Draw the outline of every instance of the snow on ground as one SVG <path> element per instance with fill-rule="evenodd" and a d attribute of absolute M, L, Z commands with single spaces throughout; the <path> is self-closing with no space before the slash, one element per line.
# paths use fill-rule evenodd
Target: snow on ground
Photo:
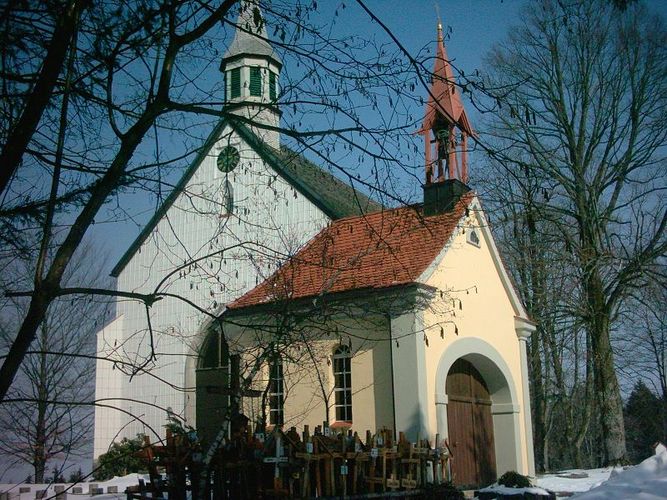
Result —
<path fill-rule="evenodd" d="M 540 488 L 566 494 L 574 494 L 573 498 L 580 500 L 646 500 L 667 499 L 667 448 L 661 446 L 655 455 L 647 459 L 638 465 L 626 468 L 581 470 L 572 470 L 541 476 L 534 481 L 536 487 L 528 489 L 535 492 Z M 122 477 L 103 482 L 80 483 L 73 486 L 81 489 L 81 494 L 74 494 L 74 487 L 68 490 L 68 497 L 83 500 L 91 498 L 91 488 L 102 488 L 102 494 L 93 495 L 95 500 L 125 499 L 125 487 L 138 484 L 139 477 L 148 482 L 148 476 L 135 474 Z M 37 491 L 47 489 L 46 498 L 55 497 L 56 485 L 42 485 L 28 484 L 16 485 L 0 484 L 0 493 L 9 493 L 2 499 L 13 500 L 35 500 Z M 109 488 L 115 489 L 118 493 L 109 493 Z"/>
<path fill-rule="evenodd" d="M 93 497 L 98 500 L 126 499 L 125 489 L 129 486 L 138 484 L 139 478 L 143 478 L 147 483 L 149 480 L 149 475 L 133 474 L 122 477 L 116 477 L 107 481 L 97 482 L 93 481 L 74 484 L 68 483 L 44 484 L 0 484 L 0 493 L 7 493 L 6 500 L 33 500 L 37 498 L 37 491 L 47 490 L 44 499 L 55 498 L 56 492 L 56 487 L 64 486 L 69 498 L 85 500 Z M 94 488 L 102 489 L 102 494 L 91 495 Z M 82 493 L 77 493 L 79 487 Z M 109 493 L 110 488 L 115 493 Z"/>
<path fill-rule="evenodd" d="M 656 451 L 655 455 L 635 466 L 587 470 L 575 470 L 546 475 L 536 480 L 537 486 L 556 492 L 577 492 L 572 498 L 579 500 L 646 500 L 663 499 L 667 498 L 667 448 L 660 446 Z"/>
<path fill-rule="evenodd" d="M 645 460 L 639 465 L 625 469 L 620 468 L 612 470 L 609 479 L 598 487 L 575 497 L 582 500 L 621 500 L 630 499 L 645 500 L 662 499 L 667 498 L 667 448 L 661 452 Z"/>
<path fill-rule="evenodd" d="M 534 482 L 539 487 L 555 492 L 571 492 L 569 493 L 585 492 L 591 489 L 599 486 L 609 479 L 612 468 L 601 468 L 599 469 L 582 470 L 578 469 L 563 471 L 553 474 L 547 474 L 539 476 Z"/>

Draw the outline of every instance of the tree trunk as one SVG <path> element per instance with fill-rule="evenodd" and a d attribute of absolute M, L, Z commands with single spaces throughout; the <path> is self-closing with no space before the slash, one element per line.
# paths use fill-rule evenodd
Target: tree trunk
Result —
<path fill-rule="evenodd" d="M 610 320 L 611 312 L 605 301 L 602 283 L 598 270 L 594 268 L 585 279 L 586 291 L 590 313 L 589 328 L 593 359 L 593 371 L 597 408 L 602 435 L 603 455 L 603 461 L 608 465 L 618 464 L 626 459 L 626 450 L 622 400 L 615 370 L 613 353 L 610 338 Z"/>
<path fill-rule="evenodd" d="M 52 96 L 70 44 L 74 33 L 79 16 L 84 4 L 84 0 L 76 0 L 69 3 L 58 18 L 52 37 L 35 85 L 31 90 L 23 113 L 5 143 L 0 156 L 0 163 L 3 167 L 0 171 L 0 193 L 4 192 L 11 178 L 21 163 L 23 155 Z"/>

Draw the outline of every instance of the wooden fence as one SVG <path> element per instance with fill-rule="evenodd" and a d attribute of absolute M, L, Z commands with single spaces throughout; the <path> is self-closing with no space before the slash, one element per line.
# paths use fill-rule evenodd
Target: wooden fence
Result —
<path fill-rule="evenodd" d="M 202 470 L 201 463 L 202 451 L 198 442 L 186 433 L 173 434 L 168 428 L 166 446 L 148 443 L 138 455 L 144 460 L 151 476 L 150 484 L 141 484 L 129 489 L 128 498 L 162 497 L 167 492 L 169 499 L 185 499 L 189 490 L 195 499 L 200 496 L 198 489 L 200 474 L 208 474 L 210 479 L 203 482 L 211 488 L 202 497 L 220 499 L 343 497 L 416 491 L 424 488 L 429 484 L 447 482 L 451 477 L 449 463 L 451 452 L 447 447 L 439 448 L 420 438 L 416 443 L 407 442 L 402 432 L 396 441 L 392 430 L 384 429 L 374 433 L 367 431 L 363 441 L 358 434 L 347 431 L 337 432 L 325 425 L 316 427 L 312 434 L 306 425 L 300 435 L 294 427 L 285 432 L 278 428 L 266 433 L 236 432 L 220 449 L 209 471 Z"/>

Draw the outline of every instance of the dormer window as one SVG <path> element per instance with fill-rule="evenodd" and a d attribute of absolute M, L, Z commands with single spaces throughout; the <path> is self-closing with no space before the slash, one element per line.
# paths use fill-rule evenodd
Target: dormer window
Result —
<path fill-rule="evenodd" d="M 262 97 L 262 79 L 261 68 L 257 67 L 250 67 L 250 82 L 249 87 L 251 96 Z"/>

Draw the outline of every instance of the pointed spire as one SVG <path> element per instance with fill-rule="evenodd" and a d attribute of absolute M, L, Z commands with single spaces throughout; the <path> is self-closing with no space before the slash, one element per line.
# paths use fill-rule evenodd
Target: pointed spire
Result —
<path fill-rule="evenodd" d="M 437 42 L 436 55 L 431 86 L 422 127 L 419 132 L 425 137 L 426 184 L 445 181 L 445 176 L 450 179 L 457 179 L 463 182 L 467 182 L 467 137 L 474 134 L 465 112 L 450 62 L 445 48 L 442 25 L 439 20 L 437 27 Z"/>
<path fill-rule="evenodd" d="M 236 24 L 237 28 L 232 42 L 227 49 L 223 57 L 221 67 L 223 71 L 227 63 L 232 60 L 245 56 L 257 56 L 271 60 L 280 68 L 282 65 L 282 61 L 269 42 L 266 27 L 265 19 L 258 5 L 253 0 L 246 0 L 241 3 L 238 18 Z"/>

